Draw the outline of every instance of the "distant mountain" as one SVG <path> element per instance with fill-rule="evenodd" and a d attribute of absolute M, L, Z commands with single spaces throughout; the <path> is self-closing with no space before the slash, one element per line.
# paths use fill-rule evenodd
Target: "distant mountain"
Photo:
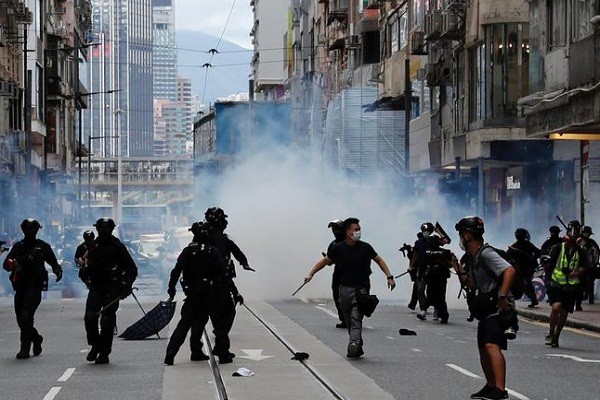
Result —
<path fill-rule="evenodd" d="M 251 69 L 250 64 L 252 57 L 252 50 L 247 50 L 232 43 L 222 40 L 218 47 L 219 54 L 214 54 L 211 62 L 211 55 L 207 52 L 216 46 L 219 38 L 199 32 L 187 30 L 177 30 L 178 63 L 179 74 L 192 80 L 192 91 L 202 99 L 207 69 L 201 66 L 210 62 L 214 67 L 209 67 L 204 98 L 205 103 L 213 103 L 217 98 L 226 97 L 232 94 L 243 92 L 248 92 L 248 82 Z M 185 51 L 190 48 L 195 51 Z"/>

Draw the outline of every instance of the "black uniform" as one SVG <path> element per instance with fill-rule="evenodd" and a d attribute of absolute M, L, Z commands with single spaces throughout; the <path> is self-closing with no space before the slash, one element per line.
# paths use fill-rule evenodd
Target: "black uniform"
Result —
<path fill-rule="evenodd" d="M 95 357 L 107 359 L 112 349 L 113 334 L 116 323 L 116 312 L 119 306 L 118 300 L 99 314 L 100 310 L 116 299 L 124 298 L 131 293 L 131 288 L 137 276 L 137 268 L 134 261 L 123 243 L 117 238 L 111 235 L 97 237 L 88 253 L 86 267 L 80 269 L 79 276 L 89 287 L 85 313 L 85 325 L 88 344 L 93 346 L 87 361 L 94 361 Z M 100 331 L 97 327 L 100 322 Z"/>
<path fill-rule="evenodd" d="M 508 247 L 508 253 L 517 263 L 526 283 L 524 293 L 532 302 L 529 306 L 534 306 L 538 304 L 537 296 L 532 283 L 533 276 L 538 266 L 537 260 L 541 257 L 542 251 L 529 241 L 525 240 L 518 240 Z"/>
<path fill-rule="evenodd" d="M 228 332 L 223 325 L 215 324 L 215 320 L 219 319 L 219 313 L 222 308 L 220 294 L 224 291 L 223 287 L 226 279 L 226 268 L 222 257 L 217 248 L 209 244 L 193 242 L 184 249 L 178 258 L 175 267 L 171 272 L 168 290 L 169 296 L 174 296 L 178 279 L 183 273 L 182 284 L 186 298 L 181 310 L 181 318 L 174 331 L 167 347 L 165 364 L 173 364 L 173 359 L 184 342 L 188 331 L 193 325 L 201 334 L 210 316 L 215 330 L 215 344 L 214 353 L 220 356 L 225 354 L 229 355 L 229 344 Z"/>
<path fill-rule="evenodd" d="M 418 292 L 419 307 L 424 317 L 424 313 L 429 306 L 426 291 L 427 283 L 425 276 L 427 269 L 427 257 L 426 253 L 430 247 L 428 239 L 422 235 L 414 244 L 414 252 L 413 257 L 416 257 L 416 276 Z"/>
<path fill-rule="evenodd" d="M 221 231 L 217 231 L 212 234 L 209 240 L 212 245 L 218 250 L 218 254 L 222 257 L 222 261 L 226 268 L 226 274 L 216 293 L 218 301 L 213 305 L 219 309 L 211 315 L 211 322 L 217 331 L 216 325 L 221 330 L 225 331 L 227 336 L 231 329 L 236 315 L 235 305 L 237 301 L 243 301 L 233 280 L 236 276 L 235 268 L 231 255 L 243 266 L 247 266 L 248 262 L 247 258 L 235 243 L 226 234 Z M 191 327 L 190 343 L 192 358 L 197 357 L 202 354 L 202 336 L 205 323 L 199 322 Z M 220 353 L 215 349 L 215 354 Z"/>
<path fill-rule="evenodd" d="M 347 323 L 345 322 L 343 313 L 340 304 L 339 296 L 340 280 L 340 269 L 337 264 L 334 264 L 334 268 L 332 276 L 332 282 L 331 286 L 332 290 L 332 295 L 336 309 L 338 313 L 338 317 L 340 321 L 340 327 L 347 327 Z M 328 247 L 327 252 L 328 254 L 332 247 L 344 240 L 333 240 Z"/>
<path fill-rule="evenodd" d="M 541 247 L 541 251 L 542 255 L 549 255 L 550 253 L 551 248 L 555 245 L 560 244 L 564 241 L 563 238 L 562 238 L 557 235 L 558 236 L 551 236 L 543 243 Z"/>
<path fill-rule="evenodd" d="M 449 314 L 446 300 L 447 280 L 451 277 L 449 269 L 442 261 L 442 260 L 432 256 L 426 256 L 426 268 L 423 277 L 426 284 L 426 296 L 427 300 L 426 304 L 433 307 L 436 311 L 441 323 L 446 324 L 449 318 Z M 439 245 L 437 235 L 429 237 L 430 251 L 442 251 Z"/>
<path fill-rule="evenodd" d="M 20 330 L 21 352 L 24 357 L 29 355 L 31 344 L 34 343 L 34 354 L 38 353 L 35 347 L 41 352 L 41 344 L 43 339 L 34 326 L 34 315 L 41 302 L 41 292 L 48 289 L 48 274 L 43 263 L 48 263 L 57 277 L 62 276 L 62 270 L 50 245 L 42 240 L 34 238 L 26 238 L 16 243 L 9 252 L 2 267 L 11 273 L 10 278 L 15 291 L 14 304 L 17 321 Z"/>

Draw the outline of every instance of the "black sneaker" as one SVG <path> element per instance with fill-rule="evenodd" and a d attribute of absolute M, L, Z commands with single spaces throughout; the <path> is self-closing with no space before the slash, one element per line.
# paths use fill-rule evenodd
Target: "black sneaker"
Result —
<path fill-rule="evenodd" d="M 228 354 L 227 355 L 219 356 L 219 364 L 228 364 L 233 362 L 233 358 Z"/>
<path fill-rule="evenodd" d="M 204 361 L 209 360 L 210 357 L 203 352 L 201 351 L 199 352 L 192 352 L 190 358 L 191 361 Z"/>
<path fill-rule="evenodd" d="M 94 362 L 98 356 L 99 352 L 97 349 L 92 346 L 91 350 L 88 353 L 86 357 L 86 360 L 89 362 Z"/>
<path fill-rule="evenodd" d="M 16 356 L 16 359 L 28 359 L 30 356 L 29 352 L 24 350 L 22 350 L 18 352 Z"/>
<path fill-rule="evenodd" d="M 422 320 L 420 321 L 425 321 L 426 319 L 426 317 L 424 313 L 420 313 L 416 315 L 417 319 Z"/>
<path fill-rule="evenodd" d="M 489 392 L 484 395 L 481 399 L 488 400 L 502 400 L 507 399 L 509 398 L 507 390 L 502 390 L 496 387 L 492 387 Z"/>
<path fill-rule="evenodd" d="M 108 364 L 109 362 L 109 358 L 108 354 L 100 353 L 97 357 L 95 361 L 95 364 Z"/>
<path fill-rule="evenodd" d="M 358 358 L 364 354 L 362 347 L 359 343 L 355 342 L 350 342 L 348 345 L 347 349 L 347 353 L 346 357 L 348 358 L 352 358 L 353 359 Z"/>
<path fill-rule="evenodd" d="M 43 337 L 41 336 L 39 336 L 38 340 L 34 341 L 33 344 L 33 355 L 35 356 L 39 356 L 42 352 L 42 347 Z"/>
<path fill-rule="evenodd" d="M 416 304 L 408 304 L 408 305 L 407 307 L 411 310 L 415 310 L 416 306 Z"/>
<path fill-rule="evenodd" d="M 166 354 L 164 360 L 164 364 L 167 365 L 174 365 L 174 358 L 175 356 L 171 354 Z"/>
<path fill-rule="evenodd" d="M 487 384 L 480 390 L 470 395 L 470 398 L 473 399 L 483 399 L 485 395 L 489 393 L 493 388 Z"/>
<path fill-rule="evenodd" d="M 347 328 L 347 325 L 344 323 L 338 323 L 337 325 L 336 323 L 336 328 L 345 329 Z"/>

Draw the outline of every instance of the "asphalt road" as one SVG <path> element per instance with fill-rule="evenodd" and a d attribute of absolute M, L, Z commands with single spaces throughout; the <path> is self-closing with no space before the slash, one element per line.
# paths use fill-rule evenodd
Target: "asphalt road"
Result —
<path fill-rule="evenodd" d="M 365 357 L 351 363 L 397 399 L 468 399 L 470 394 L 480 389 L 484 384 L 476 346 L 476 323 L 466 322 L 467 312 L 463 310 L 451 310 L 450 324 L 444 326 L 432 321 L 430 315 L 425 323 L 417 320 L 414 313 L 405 307 L 380 304 L 373 317 L 365 319 L 363 334 Z M 511 398 L 524 399 L 600 399 L 600 336 L 571 330 L 562 332 L 560 349 L 551 349 L 543 344 L 547 329 L 545 325 L 521 320 L 517 339 L 509 343 L 509 349 L 505 353 L 507 360 L 507 386 L 511 393 Z M 313 301 L 306 303 L 295 300 L 270 302 L 276 308 L 339 354 L 346 355 L 347 335 L 345 330 L 335 328 L 336 319 L 332 301 L 322 302 Z M 416 330 L 417 336 L 399 336 L 399 327 Z"/>

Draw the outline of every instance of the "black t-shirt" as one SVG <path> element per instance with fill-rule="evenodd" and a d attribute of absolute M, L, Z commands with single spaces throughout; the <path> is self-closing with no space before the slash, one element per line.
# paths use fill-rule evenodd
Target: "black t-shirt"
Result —
<path fill-rule="evenodd" d="M 353 247 L 344 242 L 340 242 L 331 247 L 328 251 L 327 256 L 336 264 L 336 268 L 339 273 L 339 280 L 341 285 L 346 286 L 360 286 L 370 288 L 370 282 L 369 277 L 372 272 L 370 266 L 371 260 L 377 257 L 377 253 L 369 243 L 358 241 Z"/>

